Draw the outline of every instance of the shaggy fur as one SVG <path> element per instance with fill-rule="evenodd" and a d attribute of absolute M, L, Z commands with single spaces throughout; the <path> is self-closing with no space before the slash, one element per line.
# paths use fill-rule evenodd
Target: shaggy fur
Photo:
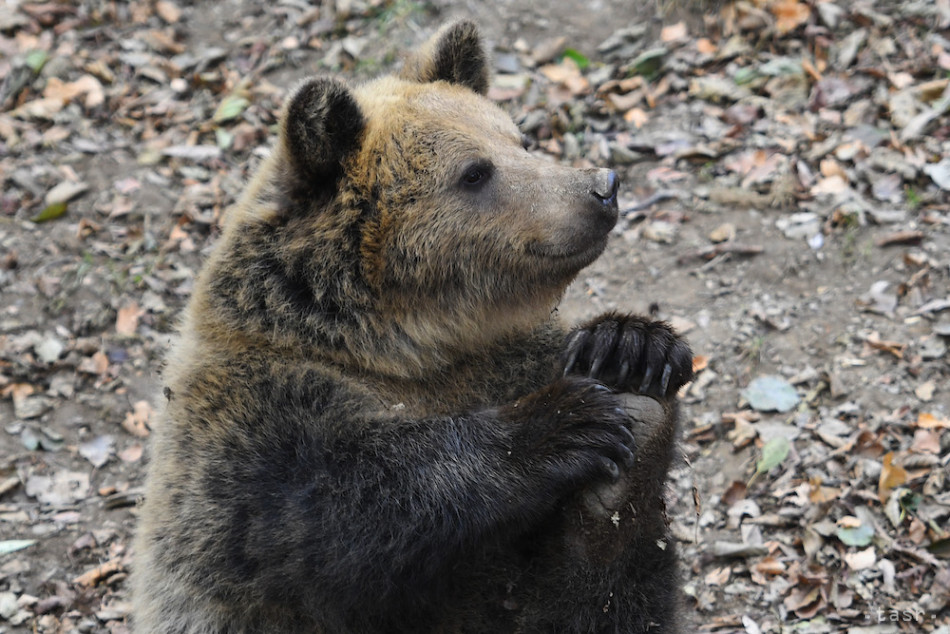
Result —
<path fill-rule="evenodd" d="M 518 131 L 506 115 L 482 96 L 487 87 L 487 59 L 474 25 L 462 22 L 445 28 L 396 76 L 352 89 L 333 79 L 312 79 L 297 90 L 283 111 L 279 143 L 227 220 L 223 236 L 199 277 L 166 372 L 168 401 L 155 433 L 147 492 L 136 542 L 133 625 L 139 634 L 286 634 L 408 632 L 670 632 L 675 630 L 676 563 L 663 509 L 663 488 L 674 442 L 676 390 L 691 377 L 689 348 L 665 324 L 613 313 L 566 332 L 550 316 L 570 279 L 601 253 L 616 218 L 616 176 L 606 170 L 574 170 L 533 157 L 522 149 Z"/>

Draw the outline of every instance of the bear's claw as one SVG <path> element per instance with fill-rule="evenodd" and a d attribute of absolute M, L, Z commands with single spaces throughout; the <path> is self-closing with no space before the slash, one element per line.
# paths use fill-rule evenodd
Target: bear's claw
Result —
<path fill-rule="evenodd" d="M 687 344 L 666 323 L 633 316 L 608 313 L 571 332 L 566 340 L 562 357 L 564 375 L 578 374 L 598 380 L 616 390 L 645 394 L 661 398 L 672 397 L 692 376 L 692 354 Z"/>

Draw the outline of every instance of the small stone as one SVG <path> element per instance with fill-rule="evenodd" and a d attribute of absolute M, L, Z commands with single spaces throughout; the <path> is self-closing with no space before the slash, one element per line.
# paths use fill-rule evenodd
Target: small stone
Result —
<path fill-rule="evenodd" d="M 737 231 L 735 225 L 731 223 L 724 223 L 715 228 L 709 235 L 709 239 L 714 243 L 719 243 L 733 240 L 736 236 Z"/>
<path fill-rule="evenodd" d="M 830 29 L 835 29 L 840 22 L 845 10 L 834 3 L 828 2 L 822 2 L 817 5 L 819 20 Z"/>
<path fill-rule="evenodd" d="M 45 396 L 39 395 L 37 396 L 29 396 L 19 399 L 14 399 L 14 415 L 19 419 L 29 419 L 38 418 L 53 408 L 53 400 Z"/>
<path fill-rule="evenodd" d="M 18 611 L 17 598 L 13 592 L 0 592 L 0 619 L 6 620 L 12 617 Z"/>
<path fill-rule="evenodd" d="M 669 244 L 674 242 L 677 232 L 677 226 L 669 222 L 663 221 L 653 221 L 646 224 L 643 228 L 642 235 L 649 240 L 659 243 Z"/>
<path fill-rule="evenodd" d="M 48 337 L 34 345 L 33 349 L 40 361 L 46 364 L 51 364 L 57 361 L 65 348 L 64 344 L 55 337 Z"/>

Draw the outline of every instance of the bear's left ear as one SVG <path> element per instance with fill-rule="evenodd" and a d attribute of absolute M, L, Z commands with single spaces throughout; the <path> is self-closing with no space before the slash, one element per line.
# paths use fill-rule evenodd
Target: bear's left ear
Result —
<path fill-rule="evenodd" d="M 477 26 L 472 21 L 462 20 L 444 26 L 414 55 L 407 59 L 400 76 L 405 79 L 424 83 L 441 80 L 467 87 L 479 94 L 484 95 L 489 91 L 489 68 L 488 59 Z"/>
<path fill-rule="evenodd" d="M 288 101 L 283 114 L 281 129 L 281 141 L 298 177 L 314 185 L 331 187 L 341 172 L 343 159 L 358 148 L 360 135 L 365 125 L 364 117 L 356 100 L 344 83 L 337 79 L 323 77 L 308 80 L 298 88 Z"/>

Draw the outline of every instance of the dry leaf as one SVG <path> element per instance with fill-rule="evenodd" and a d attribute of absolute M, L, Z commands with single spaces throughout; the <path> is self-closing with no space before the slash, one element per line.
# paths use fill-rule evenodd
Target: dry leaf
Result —
<path fill-rule="evenodd" d="M 796 615 L 802 618 L 812 618 L 825 606 L 826 601 L 821 592 L 820 587 L 806 587 L 796 587 L 783 601 L 785 606 L 796 613 Z"/>
<path fill-rule="evenodd" d="M 771 556 L 767 556 L 752 566 L 750 570 L 753 580 L 760 585 L 766 585 L 769 581 L 769 577 L 773 577 L 785 573 L 787 568 L 784 563 Z"/>
<path fill-rule="evenodd" d="M 626 122 L 631 123 L 638 129 L 648 122 L 649 116 L 646 112 L 639 108 L 632 108 L 625 113 L 623 118 Z"/>
<path fill-rule="evenodd" d="M 908 481 L 909 477 L 908 473 L 903 467 L 893 464 L 894 452 L 889 452 L 883 457 L 882 469 L 879 480 L 879 498 L 883 504 L 890 495 L 891 491 L 895 488 L 903 485 Z"/>
<path fill-rule="evenodd" d="M 114 574 L 124 570 L 124 566 L 120 559 L 112 559 L 80 575 L 73 579 L 73 583 L 78 585 L 90 587 L 96 585 Z"/>
<path fill-rule="evenodd" d="M 928 402 L 932 400 L 937 386 L 933 380 L 929 380 L 915 388 L 914 392 L 917 397 L 924 402 Z"/>
<path fill-rule="evenodd" d="M 916 426 L 925 429 L 950 429 L 950 418 L 939 418 L 935 415 L 930 413 L 920 413 L 916 422 Z"/>
<path fill-rule="evenodd" d="M 875 551 L 873 546 L 864 550 L 852 553 L 845 553 L 843 557 L 850 569 L 854 571 L 868 569 L 875 565 L 877 561 Z"/>
<path fill-rule="evenodd" d="M 817 477 L 809 479 L 809 487 L 808 496 L 810 503 L 817 504 L 829 502 L 839 498 L 843 489 L 836 487 L 832 487 L 822 486 L 822 480 Z"/>
<path fill-rule="evenodd" d="M 781 34 L 785 34 L 797 28 L 809 20 L 811 13 L 810 8 L 805 4 L 796 0 L 780 0 L 771 5 L 770 10 L 776 17 L 776 29 Z"/>
<path fill-rule="evenodd" d="M 715 54 L 718 50 L 718 48 L 712 41 L 707 38 L 701 38 L 696 41 L 696 47 L 697 51 L 703 54 L 707 55 L 711 55 Z"/>
<path fill-rule="evenodd" d="M 681 22 L 664 27 L 661 31 L 660 37 L 663 42 L 670 42 L 682 39 L 688 38 L 688 31 L 685 22 Z"/>
<path fill-rule="evenodd" d="M 118 310 L 115 329 L 117 334 L 121 336 L 130 337 L 134 336 L 138 325 L 139 318 L 146 312 L 139 307 L 137 303 L 133 302 Z"/>
<path fill-rule="evenodd" d="M 181 9 L 175 4 L 167 0 L 160 0 L 155 3 L 155 10 L 159 17 L 168 24 L 173 24 L 178 22 L 181 16 Z"/>
<path fill-rule="evenodd" d="M 940 443 L 940 432 L 930 429 L 917 429 L 914 434 L 914 439 L 910 449 L 912 452 L 921 453 L 940 454 L 941 450 Z"/>
<path fill-rule="evenodd" d="M 844 528 L 856 528 L 861 527 L 862 523 L 860 519 L 854 516 L 843 516 L 837 521 L 837 525 Z"/>
<path fill-rule="evenodd" d="M 125 430 L 134 436 L 141 438 L 147 437 L 150 433 L 148 423 L 153 410 L 148 401 L 142 400 L 133 404 L 133 411 L 127 413 L 121 425 Z"/>
<path fill-rule="evenodd" d="M 120 460 L 127 463 L 136 462 L 140 460 L 143 454 L 144 446 L 140 443 L 134 443 L 117 454 Z"/>
<path fill-rule="evenodd" d="M 907 346 L 904 344 L 894 341 L 881 340 L 879 333 L 873 332 L 868 335 L 866 341 L 872 348 L 890 353 L 898 359 L 903 359 L 904 352 Z"/>
<path fill-rule="evenodd" d="M 710 586 L 721 586 L 728 582 L 731 575 L 731 568 L 728 566 L 718 568 L 714 569 L 705 575 L 705 583 Z"/>

